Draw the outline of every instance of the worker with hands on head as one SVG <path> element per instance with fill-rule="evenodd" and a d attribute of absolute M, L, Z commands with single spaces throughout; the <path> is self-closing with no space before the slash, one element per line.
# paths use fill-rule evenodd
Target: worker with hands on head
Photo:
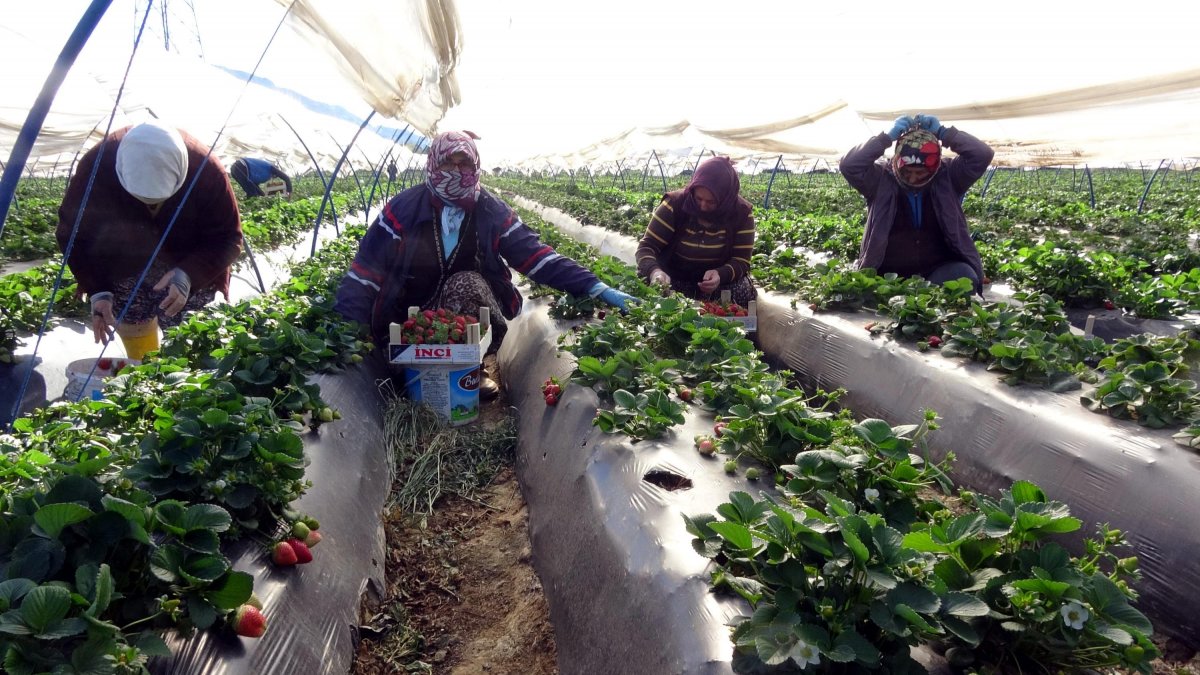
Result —
<path fill-rule="evenodd" d="M 386 348 L 390 324 L 404 322 L 410 305 L 428 309 L 444 309 L 478 317 L 482 306 L 490 307 L 493 351 L 499 348 L 507 329 L 507 322 L 520 312 L 524 301 L 511 278 L 510 266 L 534 281 L 574 295 L 595 297 L 625 312 L 633 297 L 598 280 L 592 272 L 545 244 L 504 201 L 479 185 L 479 154 L 471 132 L 445 132 L 433 138 L 426 165 L 426 180 L 393 196 L 369 228 L 337 292 L 335 309 L 347 318 L 368 327 L 376 345 Z M 499 391 L 489 376 L 479 385 L 482 398 L 491 398 Z"/>
<path fill-rule="evenodd" d="M 728 157 L 711 157 L 700 164 L 686 187 L 681 190 L 665 193 L 651 220 L 635 254 L 639 275 L 651 284 L 672 289 L 694 299 L 704 300 L 716 297 L 724 290 L 730 291 L 732 301 L 744 306 L 756 297 L 756 291 L 748 273 L 755 236 L 755 228 L 751 205 L 739 195 L 740 182 L 736 170 Z"/>
<path fill-rule="evenodd" d="M 920 276 L 938 284 L 961 278 L 970 278 L 978 292 L 982 290 L 983 269 L 979 254 L 971 238 L 961 200 L 974 183 L 985 174 L 994 155 L 993 150 L 981 140 L 957 128 L 944 126 L 934 115 L 899 116 L 889 130 L 850 150 L 840 161 L 840 170 L 846 181 L 867 200 L 866 226 L 856 266 L 904 276 Z M 957 153 L 956 158 L 942 158 L 942 145 Z M 881 161 L 886 150 L 895 145 L 891 162 Z"/>
<path fill-rule="evenodd" d="M 231 267 L 241 250 L 242 235 L 238 205 L 226 172 L 209 150 L 193 137 L 161 122 L 153 121 L 113 132 L 82 156 L 60 206 L 56 239 L 64 254 L 79 223 L 67 262 L 78 284 L 78 292 L 87 295 L 91 304 L 93 333 L 96 342 L 108 343 L 115 327 L 130 358 L 137 359 L 158 346 L 158 328 L 177 325 L 186 313 L 210 303 L 218 290 L 228 296 Z M 119 326 L 115 315 L 133 295 L 133 300 Z M 134 293 L 134 286 L 149 262 L 146 280 Z M 154 253 L 169 225 L 170 230 L 153 260 Z M 87 192 L 94 171 L 95 181 Z"/>

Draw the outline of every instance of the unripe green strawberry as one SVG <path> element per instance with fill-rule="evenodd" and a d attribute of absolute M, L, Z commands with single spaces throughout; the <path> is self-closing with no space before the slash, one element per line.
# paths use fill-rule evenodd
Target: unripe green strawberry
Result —
<path fill-rule="evenodd" d="M 293 524 L 291 531 L 293 537 L 297 539 L 304 540 L 308 535 L 311 529 L 303 522 L 297 522 Z"/>
<path fill-rule="evenodd" d="M 310 516 L 306 516 L 301 520 L 306 524 L 310 530 L 317 530 L 321 527 L 319 521 L 315 518 Z"/>
<path fill-rule="evenodd" d="M 759 469 L 753 467 L 746 470 L 745 475 L 750 480 L 756 480 L 760 477 L 760 473 Z"/>
<path fill-rule="evenodd" d="M 738 468 L 738 464 L 736 460 L 731 460 L 726 461 L 724 465 L 724 469 L 726 473 L 732 474 L 736 473 Z"/>
<path fill-rule="evenodd" d="M 239 636 L 256 638 L 260 637 L 265 633 L 267 626 L 266 618 L 257 607 L 249 604 L 243 604 L 235 612 L 233 623 L 234 630 Z"/>
<path fill-rule="evenodd" d="M 326 406 L 321 409 L 319 413 L 319 418 L 321 422 L 331 422 L 335 419 L 334 415 L 334 411 L 330 407 Z"/>

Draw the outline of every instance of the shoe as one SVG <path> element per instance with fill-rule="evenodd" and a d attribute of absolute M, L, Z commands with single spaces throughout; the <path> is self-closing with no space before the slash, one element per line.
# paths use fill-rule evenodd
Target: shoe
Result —
<path fill-rule="evenodd" d="M 481 401 L 488 401 L 496 398 L 499 394 L 499 386 L 495 380 L 488 376 L 484 376 L 481 381 L 479 387 L 479 396 Z"/>

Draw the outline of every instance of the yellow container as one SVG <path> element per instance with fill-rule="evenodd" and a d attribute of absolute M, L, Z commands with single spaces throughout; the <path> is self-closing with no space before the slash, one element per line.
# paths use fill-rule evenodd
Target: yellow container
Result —
<path fill-rule="evenodd" d="M 120 337 L 127 356 L 132 359 L 141 360 L 147 352 L 156 351 L 160 345 L 158 323 L 156 318 L 152 318 L 149 322 L 138 324 L 123 323 L 119 325 L 116 332 Z"/>

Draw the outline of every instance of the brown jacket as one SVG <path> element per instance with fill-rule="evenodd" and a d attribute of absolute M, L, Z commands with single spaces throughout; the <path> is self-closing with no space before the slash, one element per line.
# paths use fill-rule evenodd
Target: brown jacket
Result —
<path fill-rule="evenodd" d="M 208 156 L 208 148 L 186 133 L 181 132 L 188 151 L 188 170 L 182 188 L 162 204 L 157 214 L 122 188 L 115 168 L 117 147 L 127 128 L 112 133 L 82 156 L 60 206 L 56 235 L 60 250 L 66 249 L 98 157 L 99 167 L 67 262 L 82 294 L 111 291 L 117 281 L 140 275 L 172 218 L 180 211 L 159 254 L 159 261 L 188 273 L 194 290 L 212 288 L 228 295 L 231 266 L 240 253 L 242 238 L 238 205 L 226 172 L 215 156 Z M 145 284 L 153 285 L 158 279 L 146 279 Z M 191 187 L 198 172 L 201 176 Z"/>

